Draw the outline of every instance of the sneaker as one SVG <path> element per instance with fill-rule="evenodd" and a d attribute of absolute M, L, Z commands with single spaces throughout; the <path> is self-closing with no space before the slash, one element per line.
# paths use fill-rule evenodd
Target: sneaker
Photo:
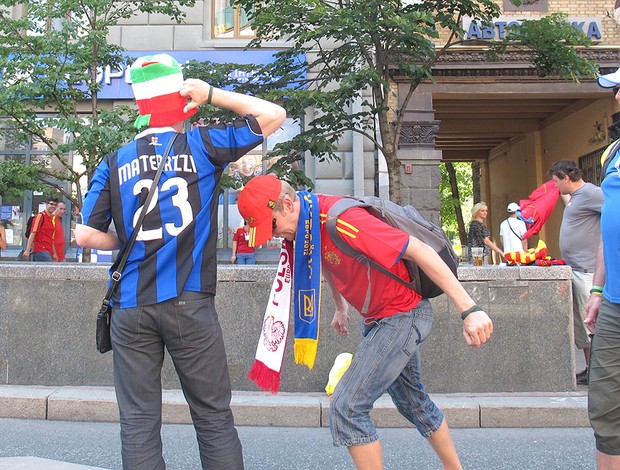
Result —
<path fill-rule="evenodd" d="M 587 368 L 582 371 L 576 374 L 576 383 L 579 385 L 588 385 L 588 368 Z"/>

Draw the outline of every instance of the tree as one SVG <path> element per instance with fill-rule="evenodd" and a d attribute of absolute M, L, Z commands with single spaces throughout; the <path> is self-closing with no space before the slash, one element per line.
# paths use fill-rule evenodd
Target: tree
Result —
<path fill-rule="evenodd" d="M 472 178 L 472 164 L 468 162 L 448 162 L 440 164 L 442 179 L 440 186 L 441 206 L 440 216 L 441 214 L 442 228 L 451 236 L 457 236 L 462 246 L 467 245 L 468 228 L 463 215 L 463 209 L 471 209 L 473 205 Z"/>
<path fill-rule="evenodd" d="M 33 176 L 36 180 L 28 184 L 23 178 L 13 179 L 12 183 L 23 189 L 54 188 L 81 208 L 82 196 L 79 181 L 84 175 L 89 179 L 98 163 L 105 154 L 117 149 L 133 135 L 132 121 L 137 113 L 128 107 L 119 106 L 112 108 L 110 104 L 97 101 L 97 91 L 101 89 L 100 72 L 107 67 L 118 68 L 124 61 L 121 47 L 108 43 L 108 32 L 110 27 L 141 12 L 165 14 L 180 22 L 184 16 L 182 6 L 192 6 L 196 0 L 138 0 L 130 2 L 111 2 L 107 0 L 34 0 L 26 2 L 11 0 L 0 0 L 0 65 L 2 85 L 0 89 L 0 116 L 7 119 L 1 131 L 10 132 L 17 141 L 26 142 L 30 139 L 36 139 L 59 165 L 54 169 L 36 162 L 25 166 L 19 174 Z M 85 169 L 80 172 L 71 165 L 71 156 L 80 156 Z M 0 166 L 0 175 L 9 174 L 15 163 L 3 162 Z M 12 9 L 22 8 L 23 15 L 14 18 Z M 72 190 L 66 191 L 62 181 L 69 181 Z M 58 129 L 58 133 L 50 133 L 48 129 Z"/>
<path fill-rule="evenodd" d="M 43 168 L 35 164 L 31 165 L 24 165 L 13 160 L 9 160 L 0 164 L 0 197 L 12 199 L 22 198 L 24 190 L 43 191 L 50 188 L 39 182 L 39 177 Z"/>
<path fill-rule="evenodd" d="M 412 1 L 390 0 L 272 0 L 258 4 L 253 0 L 238 0 L 238 5 L 248 13 L 257 37 L 249 46 L 261 47 L 273 40 L 286 40 L 292 47 L 277 54 L 277 61 L 270 66 L 271 75 L 281 81 L 288 81 L 289 87 L 271 91 L 271 98 L 278 97 L 286 100 L 286 107 L 290 116 L 302 116 L 308 107 L 314 108 L 314 115 L 306 130 L 287 143 L 278 146 L 274 153 L 300 159 L 307 153 L 322 160 L 336 158 L 335 145 L 346 132 L 353 131 L 361 134 L 374 143 L 386 159 L 390 183 L 390 199 L 400 201 L 400 164 L 397 153 L 406 109 L 418 85 L 426 80 L 432 80 L 432 68 L 436 61 L 452 47 L 462 42 L 461 19 L 466 16 L 481 24 L 488 23 L 500 13 L 499 5 L 493 0 L 428 0 Z M 590 41 L 583 34 L 565 24 L 565 16 L 552 14 L 553 29 L 536 28 L 538 20 L 528 20 L 520 31 L 510 30 L 505 43 L 497 48 L 494 54 L 501 54 L 503 48 L 513 46 L 518 33 L 519 46 L 528 49 L 532 62 L 542 74 L 574 79 L 595 73 L 594 64 L 581 57 L 573 45 L 588 45 Z M 395 100 L 392 77 L 396 73 L 410 85 L 408 93 L 401 99 Z M 351 113 L 351 103 L 361 99 L 361 111 Z M 435 47 L 441 33 L 447 38 L 441 48 Z M 510 0 L 519 5 L 521 0 Z"/>

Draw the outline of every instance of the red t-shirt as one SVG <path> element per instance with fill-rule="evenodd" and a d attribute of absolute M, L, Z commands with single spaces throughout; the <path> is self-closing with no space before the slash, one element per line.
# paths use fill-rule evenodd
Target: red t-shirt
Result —
<path fill-rule="evenodd" d="M 367 294 L 368 286 L 368 270 L 370 269 L 371 298 L 366 318 L 381 318 L 408 311 L 417 306 L 421 298 L 419 294 L 376 270 L 368 267 L 345 254 L 334 245 L 327 232 L 325 221 L 328 209 L 342 197 L 318 195 L 321 224 L 321 255 L 323 268 L 329 271 L 337 289 L 354 308 L 361 312 Z M 353 208 L 341 214 L 336 225 L 344 230 L 343 237 L 354 249 L 362 252 L 369 258 L 393 272 L 405 280 L 410 281 L 410 277 L 405 265 L 401 258 L 408 246 L 409 235 L 392 227 L 373 216 L 362 208 Z"/>
<path fill-rule="evenodd" d="M 47 211 L 41 211 L 35 218 L 32 223 L 31 232 L 34 232 L 35 234 L 32 252 L 41 252 L 46 251 L 53 255 L 53 246 L 55 235 L 55 230 L 56 220 L 55 216 L 47 214 Z"/>
<path fill-rule="evenodd" d="M 232 240 L 237 242 L 237 247 L 236 254 L 243 254 L 254 253 L 254 248 L 250 247 L 248 243 L 249 239 L 249 232 L 246 232 L 244 227 L 241 227 L 236 230 Z"/>

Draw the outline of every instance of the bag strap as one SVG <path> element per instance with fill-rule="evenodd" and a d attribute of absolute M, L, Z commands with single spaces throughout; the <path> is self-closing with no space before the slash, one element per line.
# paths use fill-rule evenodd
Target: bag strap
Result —
<path fill-rule="evenodd" d="M 609 165 L 614 158 L 616 154 L 620 148 L 620 139 L 613 142 L 607 147 L 603 153 L 602 159 L 603 159 L 602 163 L 601 174 L 601 182 L 605 177 L 607 169 Z"/>
<path fill-rule="evenodd" d="M 512 232 L 519 240 L 523 241 L 523 240 L 514 230 L 509 222 L 510 218 L 511 217 L 507 218 L 507 223 L 509 226 L 509 227 Z"/>
<path fill-rule="evenodd" d="M 103 304 L 107 307 L 114 292 L 118 286 L 125 266 L 131 250 L 140 230 L 148 208 L 156 191 L 155 191 L 164 169 L 168 155 L 179 133 L 175 133 L 169 142 L 165 150 L 161 161 L 148 193 L 147 197 L 135 225 L 134 229 L 130 238 L 123 250 L 119 255 L 118 261 L 111 277 L 111 282 L 109 287 L 103 300 Z"/>

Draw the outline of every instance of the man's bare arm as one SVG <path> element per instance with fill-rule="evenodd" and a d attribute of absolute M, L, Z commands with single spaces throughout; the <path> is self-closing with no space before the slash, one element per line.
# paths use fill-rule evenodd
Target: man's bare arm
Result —
<path fill-rule="evenodd" d="M 120 247 L 120 242 L 115 231 L 109 229 L 107 232 L 103 232 L 82 224 L 77 224 L 75 230 L 75 237 L 76 243 L 80 246 L 88 248 L 93 248 L 103 250 L 113 250 Z"/>

